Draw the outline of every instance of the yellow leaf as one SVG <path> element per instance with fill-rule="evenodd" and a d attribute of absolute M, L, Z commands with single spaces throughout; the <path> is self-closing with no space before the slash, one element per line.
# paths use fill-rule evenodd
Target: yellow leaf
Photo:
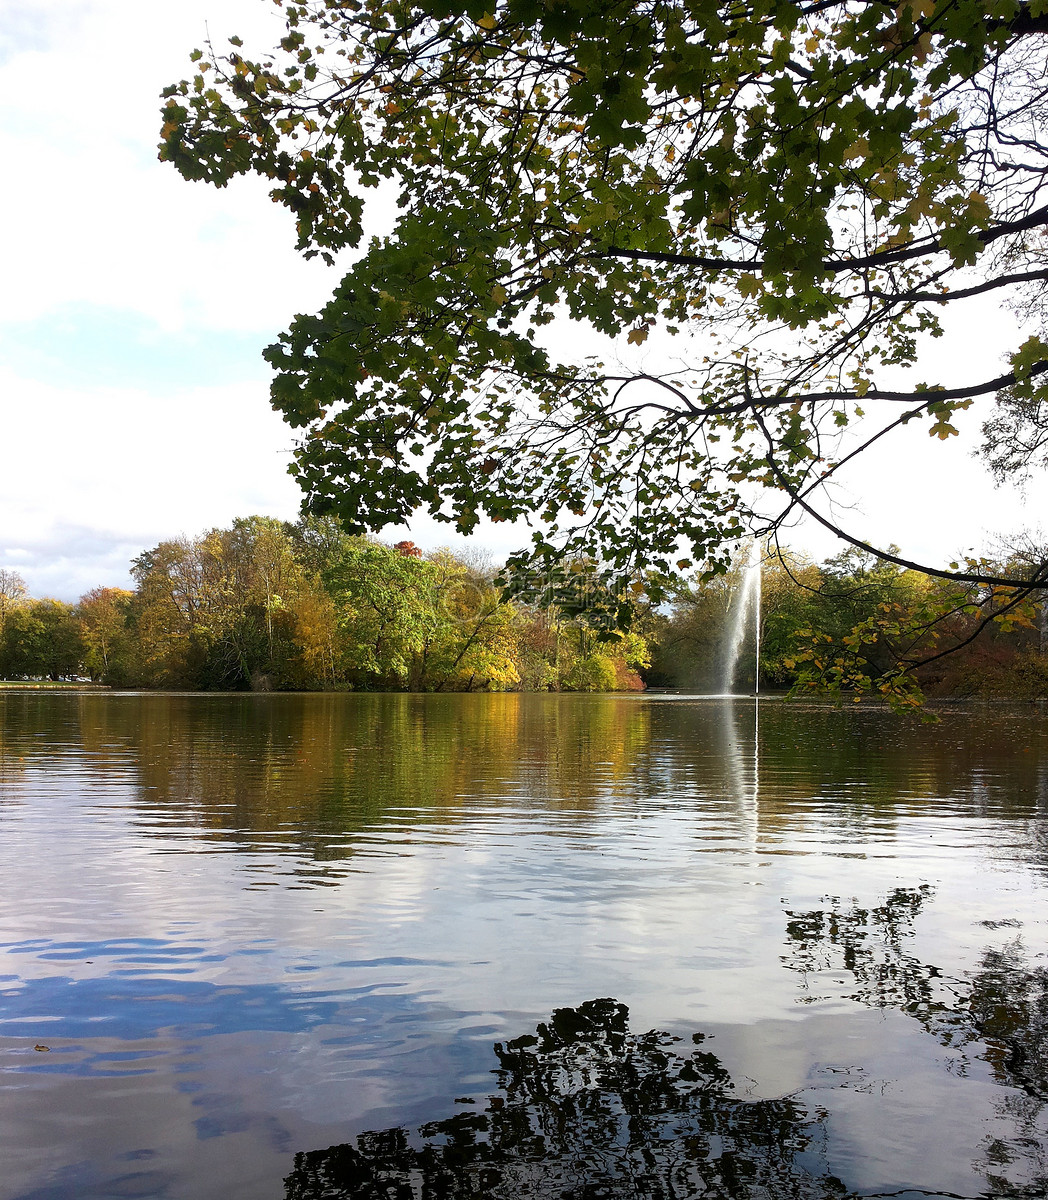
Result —
<path fill-rule="evenodd" d="M 972 191 L 968 198 L 968 210 L 969 214 L 974 221 L 980 224 L 986 223 L 989 219 L 990 215 L 990 210 L 985 196 L 977 191 Z"/>
<path fill-rule="evenodd" d="M 628 344 L 641 345 L 648 337 L 648 330 L 647 326 L 641 326 L 630 331 L 627 338 Z"/>
<path fill-rule="evenodd" d="M 922 17 L 929 17 L 933 15 L 935 10 L 935 0 L 903 0 L 896 10 L 899 19 L 903 19 L 908 16 L 911 20 L 915 21 Z"/>
<path fill-rule="evenodd" d="M 854 159 L 863 159 L 868 155 L 869 145 L 867 138 L 858 138 L 845 152 L 844 157 L 846 161 Z"/>
<path fill-rule="evenodd" d="M 478 25 L 482 28 L 487 30 L 491 30 L 495 28 L 496 22 L 494 16 L 486 12 L 478 21 Z"/>
<path fill-rule="evenodd" d="M 497 307 L 504 305 L 507 299 L 507 292 L 505 288 L 500 285 L 496 285 L 491 292 L 491 298 Z"/>

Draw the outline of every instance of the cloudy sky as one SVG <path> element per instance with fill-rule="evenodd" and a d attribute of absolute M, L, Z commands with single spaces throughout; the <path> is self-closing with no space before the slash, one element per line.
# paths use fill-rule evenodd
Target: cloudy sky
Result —
<path fill-rule="evenodd" d="M 242 180 L 221 191 L 186 182 L 156 159 L 159 90 L 187 73 L 188 53 L 210 33 L 216 42 L 238 32 L 250 46 L 275 42 L 278 13 L 266 0 L 185 0 L 163 7 L 136 0 L 0 0 L 0 140 L 7 182 L 1 196 L 3 287 L 0 291 L 0 565 L 20 571 L 34 593 L 72 600 L 92 585 L 127 585 L 129 559 L 165 537 L 195 533 L 253 512 L 293 519 L 300 499 L 287 470 L 291 437 L 267 403 L 268 371 L 259 354 L 295 313 L 319 307 L 336 281 L 330 269 L 295 258 L 289 217 L 254 180 Z M 858 532 L 934 561 L 1027 524 L 1038 525 L 1046 491 L 1037 488 L 1027 497 L 996 491 L 966 445 L 930 448 L 925 430 L 914 430 L 908 445 L 869 460 L 840 499 Z M 994 369 L 1013 319 L 987 304 L 931 356 L 926 378 L 958 383 L 972 370 Z M 443 529 L 421 520 L 409 532 L 423 546 L 454 542 Z M 798 529 L 792 541 L 819 555 L 838 549 L 823 537 Z M 490 527 L 479 540 L 498 555 L 514 544 L 504 527 Z"/>

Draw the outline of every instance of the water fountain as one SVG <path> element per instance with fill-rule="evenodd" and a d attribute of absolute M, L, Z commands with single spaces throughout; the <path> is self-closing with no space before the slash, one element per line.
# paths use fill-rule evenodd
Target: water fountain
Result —
<path fill-rule="evenodd" d="M 740 584 L 731 601 L 723 680 L 723 694 L 734 695 L 734 686 L 738 663 L 752 612 L 755 646 L 755 664 L 754 695 L 759 694 L 759 670 L 761 603 L 761 547 L 756 538 L 750 542 L 742 572 Z"/>

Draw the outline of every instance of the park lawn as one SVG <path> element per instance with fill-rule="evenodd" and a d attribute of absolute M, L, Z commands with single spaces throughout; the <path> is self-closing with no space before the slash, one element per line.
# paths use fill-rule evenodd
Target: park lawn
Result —
<path fill-rule="evenodd" d="M 15 680 L 11 681 L 0 680 L 0 690 L 36 690 L 40 689 L 63 690 L 108 690 L 107 685 L 88 682 Z"/>

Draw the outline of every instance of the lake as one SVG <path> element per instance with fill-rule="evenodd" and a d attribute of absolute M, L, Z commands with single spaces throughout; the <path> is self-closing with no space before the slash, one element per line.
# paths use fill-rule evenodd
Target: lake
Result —
<path fill-rule="evenodd" d="M 664 696 L 7 694 L 0 695 L 0 1190 L 3 1200 L 424 1198 L 953 1197 L 1043 1195 L 1048 1175 L 1048 712 L 1041 706 L 948 706 L 931 726 L 872 709 Z"/>

